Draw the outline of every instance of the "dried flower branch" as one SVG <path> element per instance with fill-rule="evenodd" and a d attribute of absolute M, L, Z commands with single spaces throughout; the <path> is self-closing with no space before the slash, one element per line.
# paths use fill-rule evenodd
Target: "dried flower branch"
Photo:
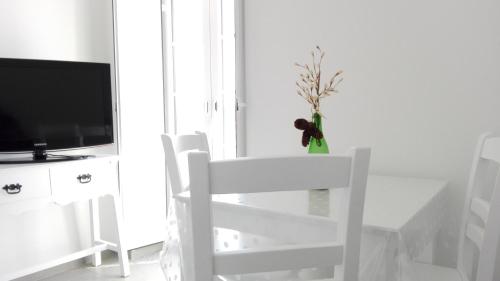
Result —
<path fill-rule="evenodd" d="M 316 46 L 315 50 L 311 51 L 312 61 L 312 68 L 307 64 L 302 65 L 298 63 L 294 64 L 303 70 L 299 75 L 300 77 L 296 83 L 297 89 L 297 94 L 306 100 L 312 107 L 313 112 L 316 113 L 321 114 L 320 109 L 320 100 L 335 93 L 338 93 L 337 86 L 344 80 L 341 76 L 343 72 L 341 70 L 336 72 L 336 74 L 326 83 L 321 88 L 321 79 L 322 73 L 321 66 L 325 53 L 319 46 Z"/>

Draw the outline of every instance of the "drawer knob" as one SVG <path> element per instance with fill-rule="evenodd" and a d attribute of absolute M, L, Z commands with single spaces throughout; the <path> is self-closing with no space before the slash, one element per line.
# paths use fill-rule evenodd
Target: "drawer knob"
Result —
<path fill-rule="evenodd" d="M 14 184 L 10 184 L 6 185 L 1 189 L 4 189 L 7 193 L 8 194 L 17 194 L 21 192 L 22 185 L 21 185 L 18 183 Z"/>
<path fill-rule="evenodd" d="M 81 184 L 85 184 L 91 182 L 92 178 L 92 175 L 87 173 L 88 174 L 82 174 L 77 177 L 77 179 Z"/>

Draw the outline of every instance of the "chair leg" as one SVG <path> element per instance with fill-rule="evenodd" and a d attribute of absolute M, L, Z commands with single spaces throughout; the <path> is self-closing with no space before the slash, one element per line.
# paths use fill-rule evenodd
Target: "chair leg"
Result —
<path fill-rule="evenodd" d="M 117 244 L 117 248 L 120 266 L 121 266 L 121 273 L 122 277 L 126 277 L 130 275 L 130 267 L 127 253 L 127 249 L 124 242 L 123 223 L 123 216 L 121 200 L 118 195 L 113 195 L 114 208 L 115 212 L 116 223 L 117 235 L 118 239 Z"/>
<path fill-rule="evenodd" d="M 99 207 L 99 200 L 98 198 L 94 198 L 89 200 L 90 217 L 91 235 L 91 242 L 94 246 L 96 241 L 100 240 L 100 230 Z M 91 264 L 95 267 L 101 265 L 101 252 L 97 252 L 91 256 Z"/>

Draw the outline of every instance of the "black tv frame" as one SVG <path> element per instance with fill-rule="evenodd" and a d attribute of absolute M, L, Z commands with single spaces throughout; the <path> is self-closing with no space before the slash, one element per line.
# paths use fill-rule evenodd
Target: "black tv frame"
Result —
<path fill-rule="evenodd" d="M 101 146 L 113 144 L 115 140 L 114 129 L 114 117 L 112 84 L 111 69 L 111 65 L 107 63 L 88 62 L 78 61 L 46 60 L 34 59 L 0 58 L 0 65 L 7 65 L 11 64 L 16 67 L 38 67 L 42 66 L 48 68 L 73 68 L 78 65 L 81 68 L 94 67 L 98 66 L 103 68 L 102 70 L 105 78 L 104 89 L 109 95 L 105 100 L 105 104 L 108 104 L 105 116 L 106 124 L 111 124 L 111 134 L 108 141 L 93 145 L 83 146 L 69 146 L 52 148 L 43 143 L 37 144 L 35 142 L 32 148 L 25 147 L 13 149 L 3 149 L 0 146 L 0 155 L 7 155 L 33 153 L 33 158 L 28 159 L 24 158 L 0 159 L 0 164 L 28 163 L 33 162 L 61 161 L 83 159 L 91 157 L 91 155 L 59 155 L 47 154 L 47 151 L 60 151 L 81 149 Z"/>

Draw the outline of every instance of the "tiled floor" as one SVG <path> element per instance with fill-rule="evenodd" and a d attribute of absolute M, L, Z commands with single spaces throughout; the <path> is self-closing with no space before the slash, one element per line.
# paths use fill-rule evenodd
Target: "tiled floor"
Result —
<path fill-rule="evenodd" d="M 131 262 L 131 275 L 126 278 L 120 278 L 120 268 L 115 257 L 108 259 L 99 267 L 86 267 L 77 269 L 62 273 L 46 279 L 42 281 L 91 281 L 89 280 L 104 281 L 165 281 L 165 279 L 158 260 L 158 254 L 157 254 Z"/>

